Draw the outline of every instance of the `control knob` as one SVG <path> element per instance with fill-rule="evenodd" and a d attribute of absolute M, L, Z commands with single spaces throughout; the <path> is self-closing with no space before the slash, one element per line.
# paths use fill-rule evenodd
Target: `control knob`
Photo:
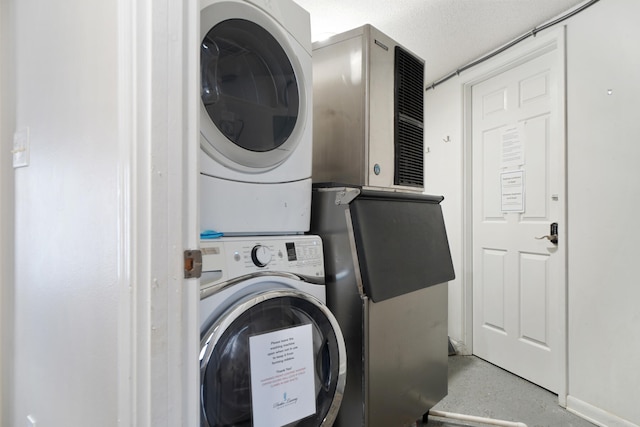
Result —
<path fill-rule="evenodd" d="M 251 258 L 254 264 L 259 267 L 264 267 L 272 260 L 272 255 L 271 251 L 267 246 L 257 245 L 252 248 L 251 254 Z"/>

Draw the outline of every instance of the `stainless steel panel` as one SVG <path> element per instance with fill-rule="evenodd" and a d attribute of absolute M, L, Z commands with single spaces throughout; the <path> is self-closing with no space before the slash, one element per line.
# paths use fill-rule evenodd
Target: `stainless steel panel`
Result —
<path fill-rule="evenodd" d="M 327 46 L 316 48 L 313 53 L 313 77 L 314 101 L 313 114 L 314 132 L 313 155 L 313 182 L 334 181 L 354 185 L 366 182 L 366 151 L 363 143 L 367 129 L 366 98 L 365 47 L 363 43 L 362 32 L 354 32 L 348 36 Z"/>
<path fill-rule="evenodd" d="M 395 158 L 394 118 L 395 102 L 395 68 L 394 57 L 395 47 L 399 44 L 374 28 L 369 26 L 370 32 L 366 41 L 368 45 L 369 57 L 368 69 L 369 73 L 369 95 L 367 100 L 369 107 L 368 119 L 369 123 L 368 140 L 368 180 L 364 185 L 377 187 L 402 188 L 394 184 Z M 378 165 L 380 173 L 375 173 L 374 169 Z"/>
<path fill-rule="evenodd" d="M 447 284 L 440 284 L 377 303 L 368 300 L 368 329 L 365 354 L 368 360 L 368 374 L 366 379 L 368 394 L 366 418 L 370 427 L 405 426 L 417 420 L 447 394 L 447 364 L 448 350 L 447 327 Z"/>
<path fill-rule="evenodd" d="M 349 409 L 339 411 L 334 426 L 351 427 L 362 426 L 364 422 L 364 377 L 363 360 L 364 338 L 362 331 L 364 323 L 363 302 L 357 287 L 347 224 L 345 215 L 349 209 L 347 204 L 336 205 L 336 191 L 314 191 L 312 202 L 312 229 L 320 230 L 325 250 L 325 281 L 327 288 L 327 305 L 337 319 L 343 334 L 347 355 L 347 373 L 345 390 L 341 407 Z"/>

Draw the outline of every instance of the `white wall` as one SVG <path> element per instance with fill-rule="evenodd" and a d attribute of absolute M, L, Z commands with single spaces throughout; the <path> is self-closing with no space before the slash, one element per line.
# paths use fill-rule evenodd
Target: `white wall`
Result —
<path fill-rule="evenodd" d="M 640 28 L 636 20 L 640 15 L 640 3 L 636 0 L 608 0 L 600 2 L 573 19 L 567 30 L 568 145 L 569 245 L 568 256 L 569 278 L 569 408 L 596 419 L 607 419 L 607 413 L 614 416 L 608 425 L 622 425 L 618 417 L 640 425 L 640 283 L 636 267 L 640 256 L 640 224 L 637 213 L 640 203 L 640 124 Z"/>
<path fill-rule="evenodd" d="M 448 314 L 449 336 L 458 345 L 463 345 L 467 339 L 465 332 L 465 319 L 463 295 L 463 280 L 465 273 L 462 269 L 464 252 L 463 239 L 463 153 L 462 116 L 462 89 L 459 83 L 444 84 L 426 93 L 425 98 L 425 175 L 425 192 L 429 194 L 442 195 L 446 198 L 441 202 L 456 276 L 454 280 L 449 282 L 449 309 Z M 466 349 L 459 350 L 464 353 Z"/>
<path fill-rule="evenodd" d="M 117 387 L 118 318 L 119 296 L 117 271 L 118 197 L 117 24 L 116 2 L 77 0 L 64 2 L 56 1 L 15 0 L 8 3 L 15 9 L 16 82 L 15 129 L 29 128 L 31 139 L 30 166 L 15 170 L 15 205 L 14 360 L 13 419 L 6 426 L 26 426 L 28 414 L 35 418 L 38 426 L 59 427 L 88 425 L 97 426 L 114 426 L 118 424 Z M 14 131 L 3 129 L 3 138 Z"/>
<path fill-rule="evenodd" d="M 640 57 L 637 53 L 640 37 L 636 19 L 640 14 L 640 3 L 636 0 L 602 0 L 566 22 L 567 27 L 568 147 L 568 323 L 568 408 L 603 425 L 614 426 L 640 425 L 640 407 L 637 403 L 640 380 L 640 287 L 634 265 L 640 257 L 640 226 L 635 214 L 640 204 L 640 170 L 637 165 L 640 154 Z M 443 205 L 457 276 L 449 285 L 449 335 L 470 345 L 467 329 L 470 325 L 464 310 L 462 265 L 464 254 L 462 206 L 464 201 L 463 164 L 463 83 L 472 80 L 476 71 L 472 69 L 426 92 L 426 128 L 425 145 L 431 150 L 426 156 L 426 192 L 446 196 Z M 452 142 L 442 142 L 448 134 Z M 607 89 L 613 89 L 613 95 L 607 95 Z"/>

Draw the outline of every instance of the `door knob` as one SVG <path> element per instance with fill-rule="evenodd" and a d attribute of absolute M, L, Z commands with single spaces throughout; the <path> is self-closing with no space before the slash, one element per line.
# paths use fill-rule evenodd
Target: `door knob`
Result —
<path fill-rule="evenodd" d="M 547 239 L 552 243 L 556 245 L 558 244 L 558 223 L 555 222 L 550 224 L 550 234 L 545 236 L 537 237 L 535 238 L 540 240 L 545 238 Z"/>

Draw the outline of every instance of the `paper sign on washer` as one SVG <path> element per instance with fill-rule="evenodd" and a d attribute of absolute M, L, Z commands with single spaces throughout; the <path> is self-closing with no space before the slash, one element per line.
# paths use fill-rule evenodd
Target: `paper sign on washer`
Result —
<path fill-rule="evenodd" d="M 265 427 L 282 426 L 315 414 L 316 410 L 312 325 L 303 325 L 249 337 L 250 355 L 253 423 L 253 427 Z"/>

